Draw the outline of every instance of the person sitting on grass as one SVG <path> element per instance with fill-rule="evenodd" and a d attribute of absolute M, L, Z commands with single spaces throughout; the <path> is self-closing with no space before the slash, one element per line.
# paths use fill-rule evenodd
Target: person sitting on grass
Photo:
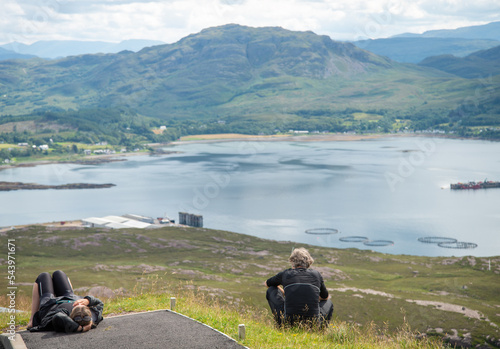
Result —
<path fill-rule="evenodd" d="M 37 278 L 33 286 L 31 316 L 28 325 L 28 330 L 32 332 L 43 331 L 54 331 L 70 333 L 77 332 L 86 332 L 95 327 L 102 320 L 103 302 L 97 298 L 90 296 L 81 297 L 74 294 L 70 280 L 63 271 L 58 270 L 54 272 L 52 276 L 48 273 L 41 273 Z"/>
<path fill-rule="evenodd" d="M 299 323 L 325 325 L 332 318 L 334 307 L 332 303 L 329 299 L 329 294 L 322 277 L 318 271 L 309 268 L 314 261 L 307 250 L 304 248 L 298 248 L 293 250 L 289 258 L 292 268 L 283 271 L 268 279 L 264 284 L 268 287 L 266 297 L 272 312 L 278 325 L 286 324 L 293 325 Z"/>

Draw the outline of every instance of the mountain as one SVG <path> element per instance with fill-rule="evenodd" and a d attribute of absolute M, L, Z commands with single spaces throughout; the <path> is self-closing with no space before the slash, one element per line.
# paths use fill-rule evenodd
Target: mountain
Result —
<path fill-rule="evenodd" d="M 96 41 L 39 41 L 29 45 L 14 42 L 0 46 L 1 47 L 21 54 L 25 54 L 52 59 L 85 54 L 108 53 L 117 53 L 121 51 L 128 50 L 136 52 L 145 47 L 164 44 L 165 42 L 149 40 L 127 40 L 119 43 L 115 43 Z"/>
<path fill-rule="evenodd" d="M 475 39 L 488 39 L 493 40 L 500 41 L 500 21 L 496 21 L 498 22 L 493 22 L 483 25 L 463 27 L 455 29 L 447 30 L 435 30 L 427 31 L 422 34 L 417 34 L 407 33 L 394 36 L 395 37 L 414 37 L 437 38 L 452 38 Z"/>
<path fill-rule="evenodd" d="M 0 62 L 0 114 L 16 115 L 55 108 L 68 109 L 126 107 L 134 109 L 142 115 L 170 119 L 231 118 L 280 122 L 284 120 L 301 120 L 318 116 L 327 117 L 350 110 L 354 110 L 401 117 L 405 115 L 429 115 L 429 110 L 440 110 L 446 114 L 463 102 L 465 96 L 473 94 L 477 83 L 426 67 L 399 63 L 358 48 L 350 43 L 337 42 L 311 32 L 296 32 L 274 27 L 254 28 L 237 25 L 227 25 L 210 28 L 184 38 L 173 44 L 148 47 L 138 52 L 123 51 L 117 54 L 80 55 L 52 61 L 34 60 Z"/>
<path fill-rule="evenodd" d="M 463 57 L 477 51 L 493 47 L 500 45 L 500 41 L 485 39 L 444 38 L 434 37 L 419 37 L 397 37 L 384 39 L 364 40 L 353 42 L 358 47 L 367 50 L 379 55 L 386 56 L 398 62 L 418 63 L 428 57 L 447 54 L 456 56 Z"/>
<path fill-rule="evenodd" d="M 386 56 L 399 62 L 418 63 L 428 57 L 442 55 L 453 55 L 459 57 L 464 57 L 474 52 L 491 48 L 500 45 L 500 22 L 493 22 L 485 25 L 466 27 L 450 30 L 438 30 L 428 31 L 422 34 L 414 34 L 408 33 L 394 36 L 390 38 L 369 40 L 361 40 L 353 43 L 358 47 L 367 50 L 379 55 Z"/>
<path fill-rule="evenodd" d="M 500 45 L 491 49 L 479 51 L 462 58 L 451 55 L 441 55 L 427 58 L 420 63 L 421 66 L 431 67 L 437 69 L 465 78 L 485 78 L 489 76 L 500 75 Z"/>
<path fill-rule="evenodd" d="M 36 56 L 30 55 L 22 54 L 12 51 L 5 49 L 0 47 L 0 61 L 4 60 L 15 59 L 28 59 L 33 58 Z"/>

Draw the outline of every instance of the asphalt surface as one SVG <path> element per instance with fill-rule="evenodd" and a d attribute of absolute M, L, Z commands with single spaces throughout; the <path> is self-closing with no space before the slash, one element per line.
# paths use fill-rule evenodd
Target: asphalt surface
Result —
<path fill-rule="evenodd" d="M 18 333 L 22 338 L 27 349 L 87 349 L 91 348 L 120 349 L 135 349 L 140 348 L 155 349 L 176 348 L 174 349 L 217 348 L 241 349 L 246 348 L 224 334 L 194 320 L 177 313 L 166 310 L 155 311 L 105 318 L 96 328 L 84 333 L 67 334 L 52 332 L 36 332 L 22 331 Z M 235 332 L 239 331 L 236 327 Z"/>

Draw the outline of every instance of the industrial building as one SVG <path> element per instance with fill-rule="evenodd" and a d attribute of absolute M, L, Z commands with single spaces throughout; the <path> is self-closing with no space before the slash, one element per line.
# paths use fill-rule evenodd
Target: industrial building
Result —
<path fill-rule="evenodd" d="M 179 224 L 186 225 L 194 227 L 203 227 L 203 216 L 199 215 L 191 214 L 184 212 L 179 212 Z"/>
<path fill-rule="evenodd" d="M 175 220 L 172 220 L 166 216 L 153 219 L 155 218 L 133 214 L 126 214 L 121 216 L 116 216 L 112 215 L 103 217 L 91 217 L 80 220 L 84 226 L 94 228 L 110 228 L 115 229 L 132 228 L 147 229 L 156 228 L 167 225 L 175 225 Z M 183 212 L 179 212 L 179 224 L 195 227 L 203 227 L 203 217 L 200 215 L 191 214 Z"/>

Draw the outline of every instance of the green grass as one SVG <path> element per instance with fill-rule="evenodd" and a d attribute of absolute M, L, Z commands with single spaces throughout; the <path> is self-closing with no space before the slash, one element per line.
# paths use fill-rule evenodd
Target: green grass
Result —
<path fill-rule="evenodd" d="M 28 310 L 31 296 L 31 285 L 39 272 L 63 269 L 71 278 L 75 289 L 84 295 L 92 286 L 104 286 L 117 296 L 106 301 L 106 315 L 168 308 L 171 295 L 178 299 L 178 311 L 208 324 L 232 336 L 237 332 L 237 323 L 246 323 L 248 338 L 244 344 L 254 348 L 298 347 L 305 341 L 304 346 L 341 344 L 347 347 L 385 347 L 377 340 L 388 336 L 393 340 L 409 329 L 416 332 L 434 334 L 436 328 L 443 328 L 443 336 L 456 330 L 471 334 L 474 345 L 483 343 L 487 336 L 498 338 L 500 321 L 497 305 L 500 301 L 498 286 L 500 282 L 500 257 L 491 257 L 491 271 L 486 268 L 490 258 L 450 258 L 389 255 L 363 250 L 307 246 L 315 259 L 313 267 L 321 271 L 335 307 L 334 324 L 338 330 L 329 329 L 323 334 L 274 329 L 265 296 L 263 281 L 275 273 L 288 267 L 286 260 L 296 243 L 274 241 L 218 230 L 172 227 L 149 230 L 130 229 L 120 230 L 60 228 L 54 223 L 54 227 L 36 226 L 0 231 L 0 243 L 5 246 L 7 239 L 16 239 L 16 280 L 18 287 L 16 302 L 19 309 Z M 430 301 L 462 306 L 479 312 L 483 318 L 477 319 L 460 313 L 418 304 L 407 300 Z M 27 325 L 27 315 L 18 315 L 19 326 Z M 6 279 L 0 279 L 0 289 L 6 289 Z M 0 325 L 5 322 L 6 313 L 0 314 Z M 356 341 L 353 345 L 349 333 L 356 333 Z M 7 297 L 0 297 L 0 305 L 7 304 Z M 344 345 L 339 338 L 349 339 Z"/>
<path fill-rule="evenodd" d="M 353 113 L 353 116 L 355 120 L 361 120 L 372 121 L 374 122 L 380 120 L 383 116 L 381 115 L 364 113 L 360 112 L 356 112 L 358 113 Z"/>
<path fill-rule="evenodd" d="M 20 148 L 20 146 L 12 144 L 4 143 L 2 144 L 0 144 L 0 150 L 3 149 L 16 148 Z"/>
<path fill-rule="evenodd" d="M 170 297 L 176 297 L 175 311 L 194 319 L 228 335 L 242 344 L 250 348 L 364 348 L 441 348 L 442 344 L 436 339 L 422 338 L 405 323 L 393 333 L 389 334 L 387 328 L 380 328 L 371 323 L 366 326 L 362 326 L 335 319 L 324 329 L 318 329 L 277 327 L 266 311 L 249 307 L 232 304 L 192 287 L 187 289 L 179 286 L 161 289 L 162 281 L 156 274 L 148 277 L 151 282 L 147 287 L 135 287 L 133 295 L 109 299 L 105 299 L 104 318 L 118 315 L 164 309 L 170 309 Z M 29 319 L 29 297 L 24 295 L 17 298 L 18 308 L 25 311 L 16 315 L 16 321 L 19 329 L 24 329 Z M 238 335 L 238 328 L 239 324 L 245 324 L 246 336 L 243 340 Z M 7 313 L 0 313 L 0 323 L 8 323 Z M 183 286 L 194 286 L 191 282 Z"/>

